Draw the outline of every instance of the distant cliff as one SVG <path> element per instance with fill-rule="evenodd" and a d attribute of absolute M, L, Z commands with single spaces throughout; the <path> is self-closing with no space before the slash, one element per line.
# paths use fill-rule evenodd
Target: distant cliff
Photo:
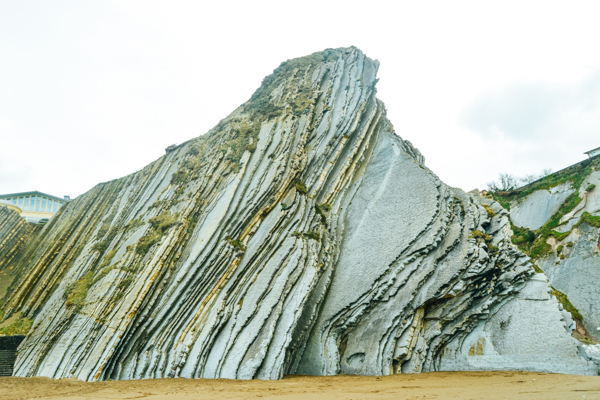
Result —
<path fill-rule="evenodd" d="M 587 343 L 593 343 L 600 340 L 600 188 L 600 157 L 594 157 L 560 171 L 532 184 L 511 192 L 496 194 L 496 198 L 509 208 L 514 232 L 512 241 L 533 258 L 537 268 L 546 274 L 554 290 L 555 295 L 573 315 L 577 322 L 576 337 Z"/>
<path fill-rule="evenodd" d="M 516 369 L 597 375 L 597 366 L 579 356 L 578 342 L 569 335 L 570 315 L 561 311 L 543 274 L 535 274 L 528 257 L 513 246 L 507 212 L 496 202 L 446 186 L 426 167 L 419 151 L 396 134 L 375 91 L 377 64 L 355 47 L 325 51 L 283 63 L 246 102 L 206 134 L 169 150 L 166 155 L 134 174 L 102 184 L 67 204 L 8 264 L 22 271 L 3 301 L 4 318 L 33 319 L 33 326 L 20 348 L 14 373 L 21 376 L 75 377 L 86 380 L 182 377 L 279 379 L 284 374 L 384 374 L 444 370 Z"/>

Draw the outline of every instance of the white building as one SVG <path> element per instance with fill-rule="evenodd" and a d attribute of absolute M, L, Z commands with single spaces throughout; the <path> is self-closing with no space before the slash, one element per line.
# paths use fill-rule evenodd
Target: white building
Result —
<path fill-rule="evenodd" d="M 40 223 L 47 222 L 64 204 L 70 200 L 68 196 L 61 198 L 36 191 L 28 192 L 0 195 L 0 205 L 6 204 L 12 206 L 27 222 Z"/>
<path fill-rule="evenodd" d="M 590 158 L 600 155 L 600 147 L 597 148 L 584 153 L 588 155 L 589 159 Z"/>

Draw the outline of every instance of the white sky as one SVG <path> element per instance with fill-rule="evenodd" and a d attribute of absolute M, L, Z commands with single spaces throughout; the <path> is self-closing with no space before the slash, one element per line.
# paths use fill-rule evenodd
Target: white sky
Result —
<path fill-rule="evenodd" d="M 410 141 L 426 156 L 426 164 L 448 184 L 466 189 L 482 188 L 502 171 L 523 175 L 548 167 L 557 170 L 584 159 L 583 151 L 600 146 L 600 27 L 598 2 L 530 1 L 311 1 L 52 1 L 0 0 L 0 193 L 40 190 L 57 196 L 82 194 L 98 183 L 131 173 L 164 154 L 165 147 L 203 134 L 250 97 L 264 77 L 285 60 L 329 48 L 355 45 L 380 62 L 378 90 L 399 136 Z"/>

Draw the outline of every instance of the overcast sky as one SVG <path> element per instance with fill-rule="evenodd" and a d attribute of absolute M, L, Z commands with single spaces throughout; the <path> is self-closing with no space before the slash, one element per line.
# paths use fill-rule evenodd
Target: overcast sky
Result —
<path fill-rule="evenodd" d="M 204 134 L 243 102 L 282 61 L 329 48 L 357 45 L 370 57 L 380 61 L 378 96 L 384 101 L 397 133 L 421 150 L 429 167 L 448 184 L 468 190 L 482 188 L 502 171 L 522 175 L 550 168 L 557 170 L 584 159 L 583 152 L 600 146 L 600 26 L 597 2 L 555 1 L 437 1 L 212 1 L 52 1 L 0 0 L 0 194 L 36 190 L 59 196 L 82 194 L 98 183 L 130 174 L 162 155 L 166 146 Z"/>

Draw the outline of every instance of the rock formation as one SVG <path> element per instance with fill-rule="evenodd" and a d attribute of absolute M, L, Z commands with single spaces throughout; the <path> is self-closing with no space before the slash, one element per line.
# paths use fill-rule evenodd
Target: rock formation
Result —
<path fill-rule="evenodd" d="M 515 236 L 513 240 L 525 251 L 531 254 L 540 270 L 546 274 L 557 296 L 575 317 L 578 326 L 575 335 L 585 342 L 600 341 L 600 249 L 600 190 L 600 157 L 595 157 L 569 167 L 532 184 L 498 197 L 510 207 L 510 215 L 515 228 Z"/>
<path fill-rule="evenodd" d="M 4 298 L 16 274 L 11 267 L 13 262 L 33 232 L 36 231 L 36 226 L 32 224 L 28 224 L 16 211 L 12 210 L 7 207 L 0 204 L 0 299 Z M 0 310 L 0 323 L 3 316 Z"/>
<path fill-rule="evenodd" d="M 570 316 L 560 309 L 543 274 L 535 274 L 528 257 L 513 246 L 507 212 L 498 203 L 445 185 L 427 168 L 419 151 L 396 134 L 375 91 L 377 64 L 355 48 L 329 50 L 282 63 L 249 100 L 203 136 L 172 148 L 161 158 L 132 175 L 99 185 L 66 205 L 10 263 L 24 270 L 1 304 L 6 318 L 33 318 L 33 325 L 20 349 L 14 372 L 21 376 L 75 377 L 87 380 L 181 377 L 278 379 L 285 374 L 384 374 L 442 370 L 515 369 L 597 375 L 597 365 L 579 356 L 578 342 L 569 335 Z"/>

